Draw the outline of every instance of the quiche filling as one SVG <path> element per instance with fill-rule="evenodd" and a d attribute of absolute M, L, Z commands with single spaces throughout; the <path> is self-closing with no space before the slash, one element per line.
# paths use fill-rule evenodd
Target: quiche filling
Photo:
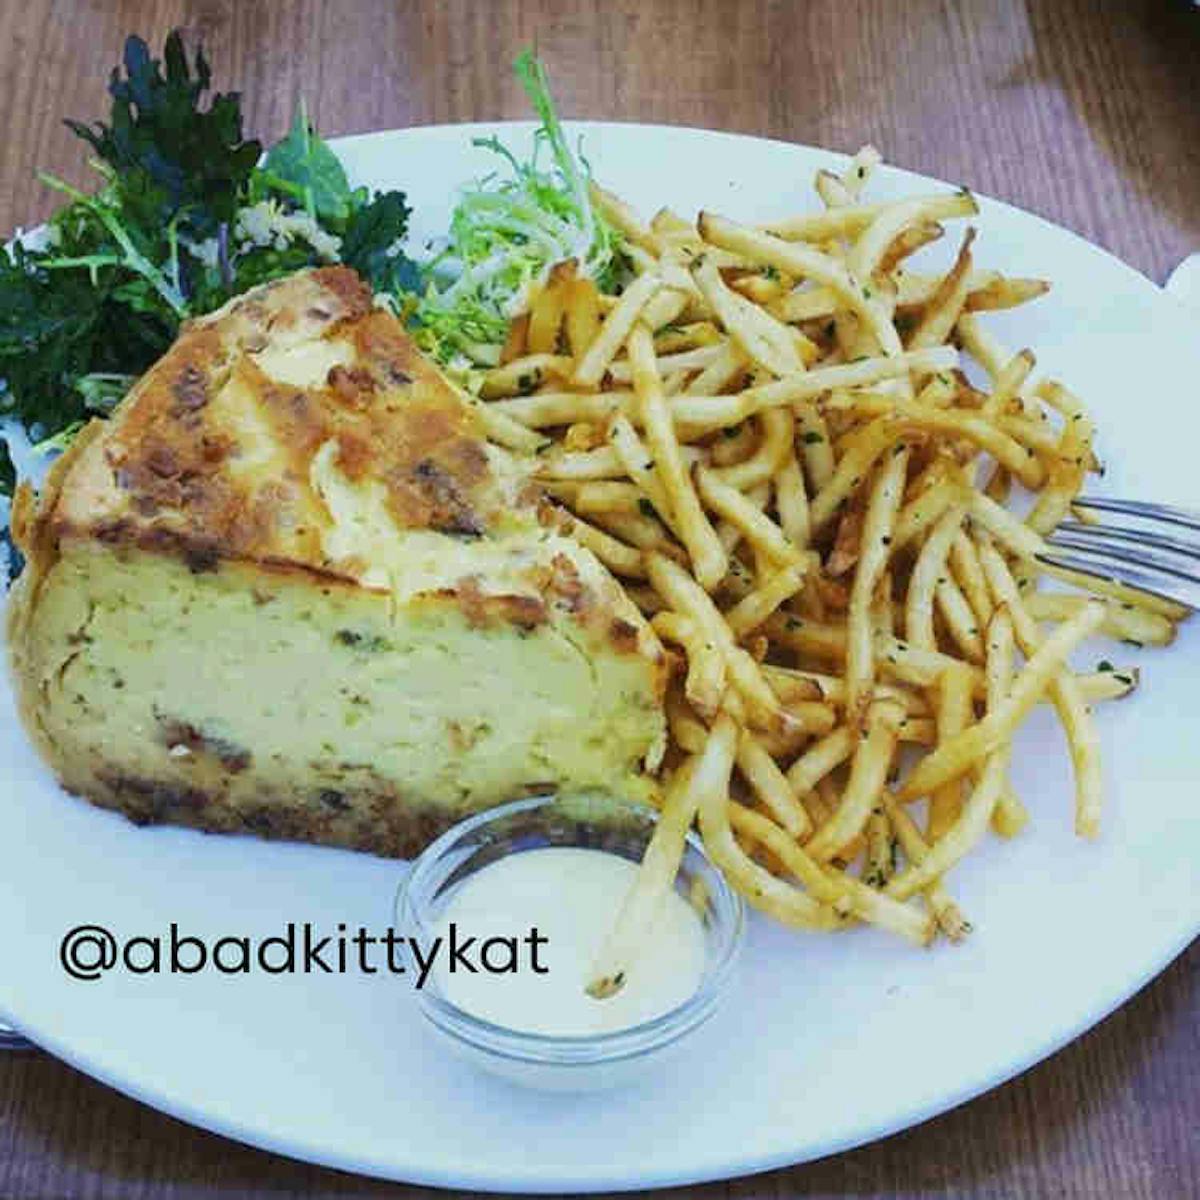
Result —
<path fill-rule="evenodd" d="M 254 291 L 186 331 L 105 424 L 87 432 L 58 464 L 38 503 L 25 494 L 13 520 L 29 562 L 10 605 L 10 641 L 24 720 L 67 788 L 140 821 L 167 821 L 354 847 L 388 855 L 409 855 L 466 812 L 548 788 L 645 793 L 664 743 L 664 657 L 642 617 L 594 555 L 574 541 L 529 482 L 525 464 L 484 440 L 470 405 L 427 363 L 349 270 L 325 267 Z"/>

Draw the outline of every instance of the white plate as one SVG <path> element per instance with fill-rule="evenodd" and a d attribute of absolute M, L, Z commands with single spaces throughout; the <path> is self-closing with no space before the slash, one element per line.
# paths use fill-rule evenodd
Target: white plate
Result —
<path fill-rule="evenodd" d="M 441 1054 L 420 1026 L 407 982 L 382 976 L 144 976 L 113 972 L 94 984 L 67 980 L 58 962 L 59 939 L 70 926 L 97 921 L 122 936 L 160 933 L 174 920 L 187 932 L 268 936 L 289 921 L 385 927 L 401 866 L 348 853 L 134 826 L 63 795 L 16 728 L 7 691 L 0 699 L 0 945 L 0 1007 L 47 1049 L 116 1087 L 174 1115 L 250 1143 L 337 1167 L 430 1184 L 523 1191 L 644 1187 L 729 1176 L 825 1155 L 921 1121 L 1013 1076 L 1098 1021 L 1178 955 L 1200 928 L 1200 807 L 1195 803 L 1197 629 L 1186 629 L 1173 652 L 1105 649 L 1107 657 L 1144 665 L 1144 689 L 1132 700 L 1100 710 L 1110 804 L 1098 845 L 1073 838 L 1068 760 L 1053 721 L 1040 711 L 1021 737 L 1013 776 L 1034 813 L 1031 830 L 1011 844 L 993 840 L 954 875 L 953 890 L 978 928 L 967 945 L 918 952 L 867 930 L 836 937 L 792 936 L 756 921 L 736 993 L 670 1076 L 631 1091 L 569 1100 L 512 1090 Z M 982 202 L 979 263 L 1054 279 L 1055 291 L 1032 307 L 993 320 L 1010 345 L 1025 345 L 1086 397 L 1099 419 L 1108 493 L 1200 505 L 1195 408 L 1200 346 L 1195 322 L 1142 276 L 1074 236 L 1005 205 Z M 824 151 L 698 130 L 593 124 L 580 127 L 597 175 L 649 215 L 665 202 L 688 214 L 703 205 L 750 221 L 810 206 L 813 170 L 844 161 Z M 337 146 L 355 179 L 408 190 L 422 237 L 443 230 L 454 186 L 492 167 L 469 137 L 498 131 L 491 126 L 417 129 L 348 139 Z M 888 169 L 872 191 L 880 195 L 930 189 L 931 181 Z M 523 142 L 528 126 L 500 131 Z"/>

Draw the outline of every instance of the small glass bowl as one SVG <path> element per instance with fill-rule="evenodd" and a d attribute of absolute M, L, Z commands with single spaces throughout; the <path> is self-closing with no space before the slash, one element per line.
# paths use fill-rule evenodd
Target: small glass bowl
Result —
<path fill-rule="evenodd" d="M 707 857 L 698 838 L 689 833 L 675 887 L 692 904 L 701 903 L 706 952 L 704 970 L 696 990 L 685 1002 L 649 1021 L 618 1030 L 579 1036 L 549 1036 L 495 1025 L 455 1005 L 441 992 L 433 972 L 416 995 L 423 1016 L 454 1051 L 483 1069 L 522 1085 L 557 1091 L 595 1090 L 626 1082 L 680 1048 L 687 1036 L 712 1017 L 729 984 L 743 940 L 745 920 L 744 904 Z M 658 815 L 653 809 L 594 795 L 563 797 L 550 795 L 517 801 L 474 815 L 449 830 L 429 846 L 414 863 L 397 896 L 398 929 L 426 945 L 435 934 L 441 912 L 455 887 L 474 872 L 507 855 L 547 847 L 576 847 L 606 851 L 639 862 L 652 835 Z"/>

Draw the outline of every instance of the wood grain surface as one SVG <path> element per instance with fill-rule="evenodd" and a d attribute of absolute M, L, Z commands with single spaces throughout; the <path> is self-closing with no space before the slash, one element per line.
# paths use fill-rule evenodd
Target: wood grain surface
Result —
<path fill-rule="evenodd" d="M 85 157 L 61 118 L 97 119 L 108 111 L 103 83 L 129 31 L 158 43 L 176 25 L 205 40 L 219 87 L 241 89 L 249 129 L 266 141 L 283 132 L 301 95 L 324 135 L 416 124 L 526 116 L 526 106 L 506 66 L 520 47 L 534 42 L 549 63 L 564 115 L 708 126 L 851 150 L 871 140 L 899 165 L 964 183 L 1048 217 L 1107 248 L 1157 281 L 1200 244 L 1200 11 L 1184 0 L 824 0 L 808 3 L 756 0 L 388 3 L 370 0 L 4 0 L 0 4 L 0 229 L 37 222 L 55 203 L 34 176 L 39 168 L 85 183 Z M 919 1128 L 828 1161 L 671 1194 L 706 1197 L 1133 1197 L 1160 1200 L 1200 1196 L 1200 952 L 1195 944 L 1161 979 L 1094 1031 L 1017 1081 Z M 433 1195 L 311 1167 L 242 1147 L 175 1122 L 97 1084 L 38 1051 L 0 1056 L 0 1193 L 7 1197 L 140 1198 Z"/>

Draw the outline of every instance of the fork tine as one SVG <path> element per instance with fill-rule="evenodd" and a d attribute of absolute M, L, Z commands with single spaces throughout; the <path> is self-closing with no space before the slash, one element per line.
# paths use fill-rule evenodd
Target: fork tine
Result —
<path fill-rule="evenodd" d="M 1058 567 L 1137 588 L 1193 609 L 1200 607 L 1200 580 L 1154 569 L 1145 569 L 1128 559 L 1121 557 L 1114 563 L 1111 558 L 1091 548 L 1081 553 L 1071 551 L 1052 543 L 1053 553 L 1036 555 L 1037 560 L 1053 567 Z"/>
<path fill-rule="evenodd" d="M 1054 534 L 1046 540 L 1051 547 L 1092 555 L 1101 560 L 1111 560 L 1119 564 L 1129 564 L 1142 570 L 1163 572 L 1200 585 L 1200 560 L 1193 556 L 1173 556 L 1172 552 L 1159 551 L 1142 544 L 1129 544 L 1107 536 L 1102 528 L 1082 534 Z"/>
<path fill-rule="evenodd" d="M 1146 547 L 1170 552 L 1200 563 L 1200 543 L 1189 542 L 1162 534 L 1129 527 L 1105 524 L 1101 525 L 1092 525 L 1079 522 L 1065 521 L 1059 524 L 1052 536 L 1065 534 L 1076 540 L 1102 545 L 1110 541 L 1120 544 L 1123 549 L 1126 542 L 1135 547 Z"/>
<path fill-rule="evenodd" d="M 1200 514 L 1179 508 L 1155 503 L 1098 497 L 1079 496 L 1072 503 L 1072 507 L 1139 517 L 1151 521 L 1174 525 L 1200 532 Z"/>

